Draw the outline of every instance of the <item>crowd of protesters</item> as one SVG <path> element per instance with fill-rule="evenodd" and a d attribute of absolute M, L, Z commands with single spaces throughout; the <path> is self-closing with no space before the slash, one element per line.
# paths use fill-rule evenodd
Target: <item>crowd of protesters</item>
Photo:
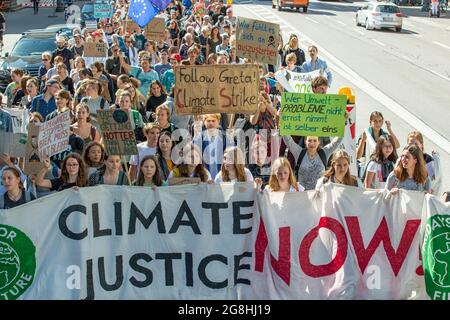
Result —
<path fill-rule="evenodd" d="M 325 94 L 332 82 L 332 74 L 324 60 L 319 59 L 316 45 L 307 48 L 308 60 L 297 35 L 292 34 L 285 46 L 280 36 L 279 53 L 279 66 L 260 65 L 260 90 L 258 108 L 256 114 L 211 114 L 192 116 L 176 115 L 174 108 L 174 67 L 180 65 L 243 64 L 255 62 L 236 55 L 236 20 L 232 7 L 219 0 L 191 2 L 178 0 L 171 2 L 162 14 L 166 22 L 166 41 L 147 40 L 141 32 L 127 33 L 123 22 L 126 17 L 128 5 L 127 0 L 119 0 L 114 3 L 115 12 L 112 18 L 99 21 L 98 30 L 74 29 L 71 39 L 56 37 L 57 49 L 53 52 L 43 52 L 38 77 L 30 77 L 17 68 L 11 71 L 11 82 L 5 90 L 6 106 L 29 109 L 30 122 L 43 123 L 63 112 L 70 112 L 71 123 L 68 149 L 51 157 L 42 157 L 43 167 L 36 175 L 26 176 L 23 171 L 23 161 L 2 154 L 0 209 L 8 209 L 53 192 L 102 184 L 159 187 L 170 187 L 175 178 L 191 178 L 199 183 L 252 182 L 262 191 L 275 192 L 300 192 L 306 190 L 319 190 L 322 185 L 329 183 L 343 184 L 359 188 L 388 189 L 394 195 L 401 189 L 432 192 L 432 181 L 437 179 L 434 156 L 424 152 L 424 142 L 420 132 L 410 131 L 403 147 L 393 130 L 391 123 L 375 110 L 370 116 L 369 125 L 357 142 L 358 176 L 350 175 L 351 156 L 339 147 L 343 138 L 307 136 L 278 136 L 281 96 L 284 89 L 275 79 L 274 73 L 282 67 L 297 72 L 309 72 L 320 69 L 322 75 L 312 79 L 313 93 Z M 97 120 L 97 112 L 104 109 L 121 109 L 129 112 L 137 143 L 137 154 L 129 156 L 106 154 Z M 102 42 L 108 44 L 107 57 L 85 57 L 84 44 L 89 42 Z M 0 131 L 12 132 L 11 118 L 7 111 L 0 109 Z M 234 134 L 238 131 L 244 132 L 246 139 L 240 144 Z M 371 150 L 367 147 L 370 143 L 375 147 Z"/>

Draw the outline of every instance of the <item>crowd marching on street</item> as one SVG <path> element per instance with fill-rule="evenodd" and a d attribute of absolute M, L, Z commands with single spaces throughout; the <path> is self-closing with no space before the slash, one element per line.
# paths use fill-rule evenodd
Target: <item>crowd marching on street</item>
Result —
<path fill-rule="evenodd" d="M 49 156 L 41 155 L 41 169 L 33 174 L 25 174 L 23 158 L 2 154 L 0 161 L 0 209 L 10 209 L 41 197 L 70 188 L 80 188 L 102 184 L 152 187 L 142 192 L 142 196 L 156 188 L 171 188 L 177 178 L 185 178 L 192 183 L 253 182 L 260 192 L 301 192 L 307 190 L 318 190 L 326 183 L 342 184 L 359 188 L 388 190 L 394 196 L 402 189 L 434 193 L 444 201 L 450 201 L 450 193 L 438 194 L 432 185 L 440 179 L 436 153 L 427 153 L 422 133 L 412 128 L 404 140 L 395 135 L 395 125 L 374 109 L 356 145 L 357 175 L 350 175 L 351 156 L 339 147 L 343 137 L 292 136 L 279 134 L 281 95 L 285 89 L 276 81 L 275 74 L 279 69 L 302 73 L 320 70 L 320 75 L 311 80 L 313 93 L 326 94 L 333 80 L 332 74 L 315 45 L 304 48 L 297 34 L 291 34 L 287 43 L 280 42 L 278 48 L 280 65 L 259 64 L 259 90 L 258 111 L 253 114 L 233 114 L 221 113 L 190 115 L 178 115 L 174 106 L 176 102 L 174 66 L 227 64 L 233 65 L 258 63 L 236 55 L 236 18 L 232 6 L 221 0 L 173 0 L 159 16 L 165 19 L 166 37 L 163 42 L 145 38 L 143 28 L 129 32 L 124 23 L 128 14 L 129 0 L 118 0 L 113 3 L 114 13 L 111 19 L 99 19 L 97 30 L 73 28 L 71 37 L 56 36 L 56 51 L 44 52 L 37 77 L 31 77 L 19 68 L 10 70 L 11 80 L 3 97 L 2 106 L 28 110 L 29 122 L 39 126 L 66 112 L 70 118 L 68 147 L 63 151 Z M 129 155 L 107 154 L 100 117 L 103 110 L 123 110 L 130 116 L 137 152 Z M 104 57 L 86 56 L 84 50 L 87 43 L 105 43 L 108 51 Z M 0 108 L 0 132 L 13 132 L 11 116 L 5 108 Z M 243 131 L 249 139 L 238 144 L 236 131 Z M 4 28 L 4 18 L 0 15 L 0 31 Z"/>

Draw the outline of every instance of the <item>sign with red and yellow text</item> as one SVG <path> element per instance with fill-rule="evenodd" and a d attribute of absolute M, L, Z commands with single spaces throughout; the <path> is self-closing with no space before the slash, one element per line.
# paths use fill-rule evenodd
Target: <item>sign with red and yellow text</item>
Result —
<path fill-rule="evenodd" d="M 175 107 L 176 113 L 180 115 L 199 114 L 222 113 L 255 113 L 258 107 L 259 83 L 259 70 L 257 65 L 210 65 L 206 66 L 179 66 L 174 68 L 175 76 Z"/>

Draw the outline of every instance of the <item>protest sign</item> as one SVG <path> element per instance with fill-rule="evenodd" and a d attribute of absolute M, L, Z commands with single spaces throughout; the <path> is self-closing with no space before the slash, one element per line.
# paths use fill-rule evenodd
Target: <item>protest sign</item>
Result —
<path fill-rule="evenodd" d="M 289 93 L 285 92 L 282 94 L 280 124 L 280 135 L 287 135 L 318 136 L 336 136 L 343 137 L 345 125 L 346 102 L 347 98 L 343 95 L 327 94 L 311 94 Z"/>
<path fill-rule="evenodd" d="M 97 30 L 98 24 L 97 26 L 97 21 L 96 19 L 94 20 L 87 20 L 85 24 L 86 24 L 86 30 L 90 31 L 94 31 Z"/>
<path fill-rule="evenodd" d="M 139 33 L 141 29 L 139 25 L 132 20 L 130 19 L 126 19 L 124 22 L 125 28 L 125 32 L 131 34 L 135 33 Z"/>
<path fill-rule="evenodd" d="M 2 270 L 8 281 L 0 287 L 0 299 L 222 299 L 283 299 L 424 299 L 424 278 L 418 249 L 421 245 L 420 230 L 436 232 L 424 238 L 423 243 L 433 250 L 424 259 L 438 258 L 427 270 L 431 281 L 445 281 L 440 287 L 447 285 L 445 264 L 438 261 L 448 261 L 448 224 L 445 219 L 449 206 L 439 204 L 439 199 L 432 197 L 434 205 L 425 206 L 425 194 L 404 189 L 395 197 L 386 198 L 387 191 L 367 190 L 329 183 L 321 189 L 320 197 L 314 196 L 315 191 L 292 193 L 268 192 L 258 193 L 252 183 L 227 183 L 164 187 L 153 190 L 146 188 L 102 185 L 90 188 L 71 189 L 6 211 L 0 209 L 0 239 L 6 258 L 19 263 Z M 430 226 L 423 225 L 419 219 L 440 213 Z M 79 272 L 66 272 L 75 265 Z M 7 237 L 13 231 L 16 238 Z"/>
<path fill-rule="evenodd" d="M 7 111 L 11 116 L 12 121 L 13 125 L 13 132 L 16 133 L 27 133 L 27 127 L 29 119 L 29 110 L 25 108 L 11 108 L 3 107 L 3 110 Z"/>
<path fill-rule="evenodd" d="M 107 18 L 111 18 L 113 15 L 113 8 L 111 5 L 107 4 L 95 3 L 94 6 L 94 16 L 96 19 Z"/>
<path fill-rule="evenodd" d="M 99 43 L 87 42 L 85 43 L 84 44 L 84 56 L 89 57 L 106 57 L 107 53 L 107 47 L 106 43 Z"/>
<path fill-rule="evenodd" d="M 146 25 L 144 30 L 145 38 L 148 40 L 160 41 L 164 41 L 166 37 L 165 23 L 165 19 L 161 17 L 155 17 Z"/>
<path fill-rule="evenodd" d="M 236 45 L 237 49 L 236 54 L 237 56 L 251 59 L 253 61 L 275 65 L 277 64 L 278 48 L 280 26 L 277 24 L 248 18 L 238 17 L 237 19 L 236 34 Z"/>
<path fill-rule="evenodd" d="M 0 154 L 7 154 L 12 157 L 23 157 L 25 153 L 25 147 L 26 143 L 27 135 L 22 133 L 11 133 L 0 131 Z"/>
<path fill-rule="evenodd" d="M 45 155 L 50 157 L 59 153 L 67 149 L 70 133 L 70 112 L 66 111 L 58 115 L 54 118 L 45 122 L 41 125 L 39 129 L 38 142 L 38 149 L 40 155 Z"/>
<path fill-rule="evenodd" d="M 42 163 L 39 154 L 38 147 L 39 128 L 34 122 L 29 123 L 27 141 L 26 146 L 24 166 L 24 172 L 28 175 L 37 174 L 41 169 L 45 167 L 44 163 Z"/>
<path fill-rule="evenodd" d="M 175 177 L 170 179 L 169 180 L 168 182 L 169 186 L 176 185 L 196 184 L 197 184 L 201 182 L 201 179 L 197 177 Z"/>
<path fill-rule="evenodd" d="M 179 66 L 174 68 L 175 78 L 175 106 L 176 114 L 182 115 L 195 114 L 224 113 L 255 113 L 258 107 L 259 85 L 259 71 L 257 65 L 210 65 L 206 66 Z"/>
<path fill-rule="evenodd" d="M 308 73 L 300 73 L 289 71 L 291 70 L 283 69 L 275 72 L 275 78 L 283 87 L 287 92 L 306 93 L 313 93 L 311 85 L 312 80 L 316 77 L 320 75 L 320 70 L 316 70 Z"/>
<path fill-rule="evenodd" d="M 129 111 L 118 109 L 113 110 L 97 110 L 97 119 L 100 129 L 107 154 L 112 155 L 134 155 L 138 153 L 137 144 L 131 122 Z"/>

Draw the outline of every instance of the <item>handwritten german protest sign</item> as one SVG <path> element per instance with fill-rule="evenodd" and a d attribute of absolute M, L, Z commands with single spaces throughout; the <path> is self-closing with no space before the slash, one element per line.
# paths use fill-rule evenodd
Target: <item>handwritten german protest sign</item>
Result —
<path fill-rule="evenodd" d="M 29 110 L 25 108 L 24 109 L 20 108 L 11 108 L 3 107 L 3 110 L 7 111 L 11 116 L 12 121 L 13 125 L 13 132 L 16 133 L 27 133 L 27 128 L 29 116 Z"/>
<path fill-rule="evenodd" d="M 165 19 L 161 17 L 155 17 L 146 25 L 144 30 L 145 38 L 148 40 L 161 41 L 165 40 L 166 35 L 165 32 Z"/>
<path fill-rule="evenodd" d="M 106 57 L 106 53 L 107 49 L 106 43 L 94 43 L 90 42 L 92 43 L 85 43 L 84 46 L 84 55 L 87 57 Z"/>
<path fill-rule="evenodd" d="M 132 126 L 129 112 L 121 109 L 114 110 L 97 110 L 97 120 L 99 124 L 105 147 L 107 153 L 111 155 L 133 155 L 138 153 L 135 136 Z"/>
<path fill-rule="evenodd" d="M 248 18 L 238 17 L 236 29 L 236 38 L 237 56 L 251 59 L 253 61 L 275 65 L 277 64 L 278 48 L 280 26 L 277 24 Z"/>
<path fill-rule="evenodd" d="M 0 154 L 7 154 L 12 157 L 23 157 L 25 153 L 26 138 L 26 134 L 19 133 L 0 132 Z"/>
<path fill-rule="evenodd" d="M 174 68 L 175 76 L 175 112 L 180 115 L 195 114 L 224 113 L 255 113 L 258 107 L 259 84 L 259 71 L 257 65 L 210 65 L 206 66 L 180 66 Z"/>
<path fill-rule="evenodd" d="M 67 149 L 70 133 L 69 129 L 70 125 L 70 118 L 69 111 L 67 111 L 58 115 L 54 118 L 45 122 L 41 125 L 39 129 L 38 142 L 38 149 L 40 155 L 45 155 L 50 157 L 59 153 Z"/>
<path fill-rule="evenodd" d="M 113 8 L 111 5 L 107 4 L 95 3 L 94 6 L 94 18 L 111 18 L 113 15 Z"/>
<path fill-rule="evenodd" d="M 139 33 L 141 29 L 139 25 L 132 20 L 130 19 L 128 19 L 124 21 L 125 28 L 125 32 L 131 34 L 136 33 L 134 32 Z"/>
<path fill-rule="evenodd" d="M 290 93 L 285 92 L 282 94 L 280 124 L 280 135 L 301 135 L 306 136 L 310 135 L 317 136 L 335 136 L 344 137 L 346 105 L 347 99 L 345 95 L 327 94 L 312 94 Z"/>
<path fill-rule="evenodd" d="M 289 92 L 306 93 L 313 93 L 311 83 L 314 78 L 320 75 L 320 70 L 316 70 L 308 73 L 301 73 L 293 72 L 286 69 L 276 71 L 275 75 L 275 79 L 282 85 L 285 90 Z"/>

